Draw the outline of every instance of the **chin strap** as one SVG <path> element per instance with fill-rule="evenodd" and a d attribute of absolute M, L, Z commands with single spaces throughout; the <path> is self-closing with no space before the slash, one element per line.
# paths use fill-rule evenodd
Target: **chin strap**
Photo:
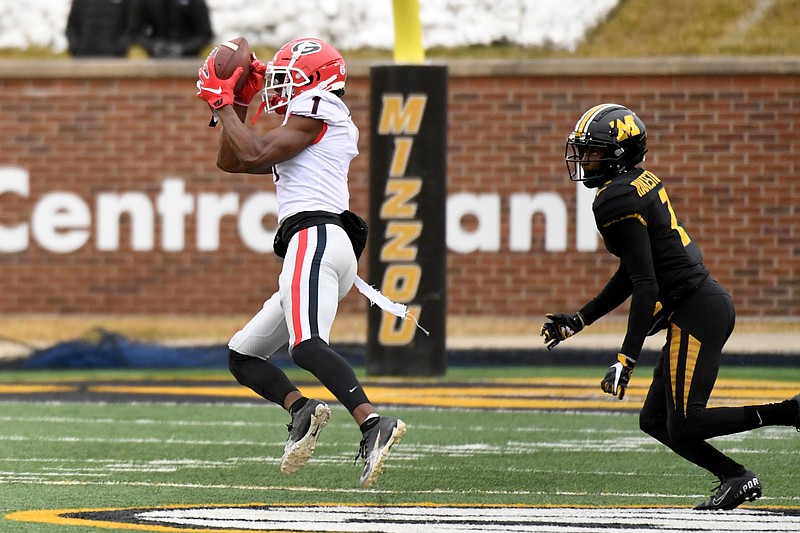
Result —
<path fill-rule="evenodd" d="M 262 114 L 266 108 L 267 104 L 263 99 L 256 113 L 251 122 L 252 125 L 254 125 L 258 119 Z"/>

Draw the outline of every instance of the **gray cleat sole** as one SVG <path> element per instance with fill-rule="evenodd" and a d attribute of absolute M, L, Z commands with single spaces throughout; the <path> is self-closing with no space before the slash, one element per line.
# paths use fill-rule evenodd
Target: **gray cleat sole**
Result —
<path fill-rule="evenodd" d="M 398 425 L 393 430 L 390 438 L 380 451 L 372 469 L 366 478 L 362 478 L 360 483 L 362 488 L 367 489 L 371 488 L 380 476 L 383 470 L 384 464 L 387 457 L 392 446 L 400 441 L 406 433 L 406 425 L 402 420 L 398 420 Z"/>
<path fill-rule="evenodd" d="M 314 452 L 319 435 L 321 431 L 327 424 L 330 418 L 331 412 L 330 407 L 322 403 L 315 408 L 315 412 L 311 417 L 310 426 L 304 437 L 298 441 L 292 444 L 287 443 L 280 465 L 280 472 L 285 475 L 295 472 L 304 466 Z"/>

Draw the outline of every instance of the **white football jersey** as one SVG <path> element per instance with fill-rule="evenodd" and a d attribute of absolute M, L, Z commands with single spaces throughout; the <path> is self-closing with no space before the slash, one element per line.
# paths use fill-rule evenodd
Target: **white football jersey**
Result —
<path fill-rule="evenodd" d="M 359 131 L 351 119 L 350 111 L 341 99 L 329 92 L 313 89 L 298 95 L 288 103 L 284 125 L 292 114 L 324 121 L 323 129 L 318 139 L 311 145 L 289 160 L 273 166 L 273 176 L 279 208 L 278 219 L 279 223 L 294 214 L 305 211 L 324 211 L 339 213 L 349 208 L 348 172 L 350 163 L 358 154 Z"/>

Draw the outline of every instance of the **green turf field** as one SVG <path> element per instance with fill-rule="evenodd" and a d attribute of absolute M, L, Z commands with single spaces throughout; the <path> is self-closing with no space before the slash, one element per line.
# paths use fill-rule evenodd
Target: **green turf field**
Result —
<path fill-rule="evenodd" d="M 310 463 L 291 477 L 277 472 L 289 418 L 283 410 L 252 402 L 174 401 L 82 402 L 29 400 L 24 394 L 0 399 L 0 509 L 2 516 L 16 511 L 205 505 L 345 503 L 386 506 L 414 504 L 490 505 L 653 506 L 689 508 L 706 497 L 714 486 L 712 477 L 682 460 L 638 430 L 636 411 L 561 411 L 526 409 L 510 410 L 381 406 L 381 412 L 402 418 L 410 428 L 404 440 L 393 450 L 387 469 L 374 491 L 359 490 L 360 465 L 353 464 L 360 436 L 346 411 L 337 404 Z M 765 497 L 745 507 L 800 507 L 800 435 L 791 428 L 766 428 L 745 434 L 715 439 L 714 443 L 760 474 Z M 222 371 L 144 372 L 1 372 L 0 385 L 110 381 L 126 378 L 198 380 L 227 379 Z M 497 385 L 497 380 L 541 378 L 561 374 L 596 377 L 599 369 L 453 369 L 443 382 Z M 735 369 L 723 372 L 722 379 L 750 376 L 800 390 L 800 369 Z M 98 532 L 96 527 L 0 519 L 0 532 Z M 647 375 L 637 376 L 645 385 Z"/>

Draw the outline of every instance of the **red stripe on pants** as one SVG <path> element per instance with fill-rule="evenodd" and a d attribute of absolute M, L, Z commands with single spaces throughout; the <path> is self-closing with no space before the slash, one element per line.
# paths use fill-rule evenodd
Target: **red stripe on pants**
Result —
<path fill-rule="evenodd" d="M 300 311 L 301 311 L 301 283 L 303 263 L 308 244 L 308 228 L 301 230 L 298 234 L 299 241 L 295 259 L 294 270 L 292 279 L 291 290 L 292 318 L 292 325 L 294 333 L 295 345 L 302 339 L 302 327 Z"/>

